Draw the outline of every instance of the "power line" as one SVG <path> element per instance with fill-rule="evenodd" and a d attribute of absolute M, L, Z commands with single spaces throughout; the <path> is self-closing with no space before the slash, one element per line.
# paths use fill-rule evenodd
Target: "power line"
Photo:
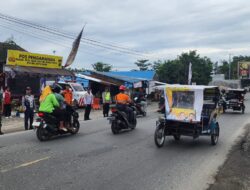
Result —
<path fill-rule="evenodd" d="M 73 35 L 68 34 L 55 29 L 44 26 L 29 22 L 9 16 L 5 15 L 0 13 L 0 19 L 7 20 L 11 22 L 38 30 L 49 33 L 55 35 L 70 39 L 74 39 Z M 121 53 L 131 54 L 143 56 L 147 56 L 138 51 L 133 50 L 126 48 L 125 48 L 110 44 L 99 42 L 96 40 L 94 40 L 86 38 L 82 38 L 81 41 L 83 41 L 83 42 L 91 45 L 100 47 L 102 48 L 120 52 Z"/>
<path fill-rule="evenodd" d="M 12 26 L 0 24 L 1 27 L 20 33 L 31 36 L 35 38 L 49 42 L 53 44 L 56 44 L 61 46 L 67 48 L 71 49 L 71 42 L 69 42 L 70 44 L 65 43 L 65 40 L 64 43 L 60 43 L 61 41 L 54 38 L 49 38 L 47 34 L 46 36 L 41 33 L 36 33 L 36 35 L 31 31 L 30 30 L 26 30 L 22 27 L 18 26 L 19 27 L 13 26 Z M 114 61 L 114 59 L 111 59 L 98 54 L 92 52 L 82 48 L 81 46 L 79 49 L 79 51 L 86 53 L 88 53 L 88 57 L 90 53 L 92 56 L 92 57 L 96 57 L 97 54 L 100 57 Z M 116 59 L 115 61 L 117 61 Z"/>

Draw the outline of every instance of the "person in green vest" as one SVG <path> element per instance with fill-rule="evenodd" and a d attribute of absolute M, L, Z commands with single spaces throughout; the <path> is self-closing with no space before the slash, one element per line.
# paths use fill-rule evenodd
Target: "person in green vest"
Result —
<path fill-rule="evenodd" d="M 66 115 L 64 110 L 60 108 L 60 104 L 56 97 L 57 96 L 55 91 L 57 91 L 57 87 L 53 87 L 52 90 L 53 93 L 50 93 L 50 94 L 46 96 L 46 98 L 42 101 L 40 103 L 39 111 L 42 112 L 48 113 L 56 117 L 60 122 L 59 129 L 64 131 L 68 131 L 67 130 L 64 125 L 65 120 L 66 116 Z"/>
<path fill-rule="evenodd" d="M 108 117 L 110 106 L 111 102 L 112 103 L 111 99 L 111 95 L 108 87 L 106 87 L 104 92 L 102 93 L 103 107 L 103 115 L 104 117 Z"/>

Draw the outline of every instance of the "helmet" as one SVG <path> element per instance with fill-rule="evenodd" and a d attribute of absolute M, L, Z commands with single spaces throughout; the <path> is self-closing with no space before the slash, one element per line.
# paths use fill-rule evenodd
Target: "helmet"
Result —
<path fill-rule="evenodd" d="M 126 90 L 126 87 L 123 85 L 122 84 L 119 88 L 119 90 L 124 91 Z"/>
<path fill-rule="evenodd" d="M 51 88 L 53 92 L 58 93 L 62 92 L 61 91 L 61 87 L 57 85 L 53 85 Z"/>

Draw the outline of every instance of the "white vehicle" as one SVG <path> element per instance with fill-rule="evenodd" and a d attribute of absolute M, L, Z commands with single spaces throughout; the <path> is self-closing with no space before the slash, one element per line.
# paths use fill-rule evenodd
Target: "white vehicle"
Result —
<path fill-rule="evenodd" d="M 63 90 L 66 89 L 66 85 L 69 85 L 72 90 L 73 94 L 73 105 L 75 105 L 79 107 L 82 107 L 84 104 L 84 98 L 83 100 L 84 95 L 88 92 L 86 92 L 81 84 L 72 82 L 58 82 L 58 83 L 62 88 Z"/>

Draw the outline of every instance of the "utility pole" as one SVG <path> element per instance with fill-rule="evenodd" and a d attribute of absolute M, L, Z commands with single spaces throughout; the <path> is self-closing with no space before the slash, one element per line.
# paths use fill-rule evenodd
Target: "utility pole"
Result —
<path fill-rule="evenodd" d="M 233 54 L 229 53 L 229 81 L 231 78 L 231 55 Z"/>

